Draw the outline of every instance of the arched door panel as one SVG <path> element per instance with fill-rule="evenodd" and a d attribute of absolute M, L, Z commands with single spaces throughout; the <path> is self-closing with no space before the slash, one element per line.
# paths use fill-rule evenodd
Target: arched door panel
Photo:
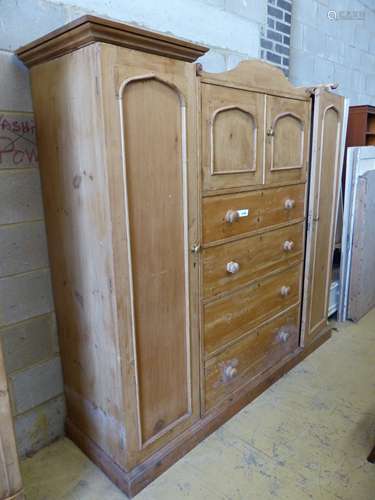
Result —
<path fill-rule="evenodd" d="M 266 153 L 266 171 L 265 173 L 266 183 L 279 183 L 302 182 L 306 180 L 308 160 L 310 123 L 310 101 L 297 100 L 272 96 L 267 96 Z"/>

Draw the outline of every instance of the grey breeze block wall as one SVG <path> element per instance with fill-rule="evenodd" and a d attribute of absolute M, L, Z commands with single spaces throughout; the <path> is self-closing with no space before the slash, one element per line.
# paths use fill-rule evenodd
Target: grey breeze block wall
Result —
<path fill-rule="evenodd" d="M 252 57 L 261 57 L 278 65 L 287 73 L 289 62 L 291 80 L 296 84 L 307 85 L 335 80 L 340 82 L 340 92 L 350 96 L 353 103 L 374 103 L 374 79 L 375 63 L 374 48 L 370 46 L 375 27 L 374 14 L 364 1 L 334 0 L 221 0 L 120 0 L 10 0 L 0 0 L 0 152 L 3 148 L 1 123 L 11 120 L 13 115 L 4 112 L 32 112 L 28 72 L 12 53 L 18 47 L 86 13 L 92 13 L 136 24 L 205 44 L 212 49 L 200 60 L 207 71 L 223 71 L 237 65 L 240 60 Z M 2 152 L 0 156 L 0 338 L 4 348 L 15 421 L 18 446 L 21 455 L 33 452 L 63 433 L 64 407 L 61 373 L 51 290 L 38 168 L 35 159 L 11 162 L 10 153 Z M 326 14 L 333 8 L 364 11 L 364 21 L 330 21 Z M 29 121 L 32 116 L 24 115 Z"/>
<path fill-rule="evenodd" d="M 293 0 L 290 57 L 290 79 L 297 85 L 308 85 L 312 83 L 329 82 L 339 82 L 338 93 L 349 97 L 350 105 L 367 104 L 375 105 L 375 0 Z"/>
<path fill-rule="evenodd" d="M 39 176 L 35 152 L 35 131 L 31 113 L 18 113 L 32 110 L 27 70 L 9 52 L 1 50 L 0 55 L 0 339 L 3 347 L 14 416 L 19 452 L 24 455 L 48 443 L 63 432 L 63 421 L 64 403 L 62 393 L 62 383 L 50 280 Z"/>

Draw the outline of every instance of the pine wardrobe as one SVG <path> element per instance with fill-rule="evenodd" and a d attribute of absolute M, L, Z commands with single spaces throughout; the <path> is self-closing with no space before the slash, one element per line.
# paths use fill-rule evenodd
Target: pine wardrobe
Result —
<path fill-rule="evenodd" d="M 279 69 L 258 60 L 243 61 L 233 70 L 218 74 L 205 72 L 194 61 L 207 51 L 205 47 L 113 21 L 86 16 L 18 50 L 17 54 L 30 68 L 54 296 L 59 333 L 67 407 L 66 434 L 91 457 L 126 494 L 133 495 L 330 337 L 327 321 L 328 297 L 336 212 L 344 99 L 324 88 L 295 88 Z"/>

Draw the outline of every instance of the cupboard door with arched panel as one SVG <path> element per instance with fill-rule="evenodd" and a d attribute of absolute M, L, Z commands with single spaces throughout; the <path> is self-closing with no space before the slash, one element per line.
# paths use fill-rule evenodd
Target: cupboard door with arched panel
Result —
<path fill-rule="evenodd" d="M 267 110 L 266 133 L 266 168 L 265 175 L 266 183 L 280 183 L 303 182 L 306 180 L 308 160 L 310 124 L 310 101 L 299 100 L 272 96 L 267 96 L 266 106 Z"/>
<path fill-rule="evenodd" d="M 261 184 L 263 180 L 264 109 L 264 96 L 258 93 L 208 84 L 202 84 L 202 149 L 203 187 L 205 191 L 229 188 L 236 188 Z"/>

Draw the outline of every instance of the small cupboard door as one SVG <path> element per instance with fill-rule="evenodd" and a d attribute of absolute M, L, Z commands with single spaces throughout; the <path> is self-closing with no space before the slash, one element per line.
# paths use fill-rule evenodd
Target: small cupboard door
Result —
<path fill-rule="evenodd" d="M 310 115 L 310 98 L 308 101 L 272 96 L 267 96 L 266 107 L 266 160 L 265 183 L 279 183 L 304 182 L 306 179 L 309 149 Z"/>
<path fill-rule="evenodd" d="M 311 169 L 307 243 L 303 315 L 302 320 L 302 340 L 306 345 L 315 338 L 325 327 L 327 323 L 328 306 L 336 219 L 339 187 L 343 117 L 345 98 L 322 89 L 318 89 L 315 97 L 313 127 Z"/>
<path fill-rule="evenodd" d="M 201 87 L 202 111 L 202 149 L 203 189 L 207 191 L 218 189 L 235 188 L 257 185 L 263 183 L 263 155 L 264 133 L 264 95 L 258 93 L 221 86 L 203 83 Z"/>
<path fill-rule="evenodd" d="M 129 466 L 140 461 L 183 432 L 199 417 L 198 273 L 197 256 L 189 250 L 198 239 L 198 181 L 196 135 L 196 78 L 194 65 L 122 49 L 118 52 L 116 70 L 116 88 L 121 138 L 122 178 L 124 189 L 124 239 L 117 251 L 119 264 L 125 262 L 128 285 L 124 290 L 127 301 L 127 322 L 124 327 L 124 366 L 126 370 L 123 381 L 128 405 L 125 412 L 128 434 L 127 449 L 131 456 Z"/>

